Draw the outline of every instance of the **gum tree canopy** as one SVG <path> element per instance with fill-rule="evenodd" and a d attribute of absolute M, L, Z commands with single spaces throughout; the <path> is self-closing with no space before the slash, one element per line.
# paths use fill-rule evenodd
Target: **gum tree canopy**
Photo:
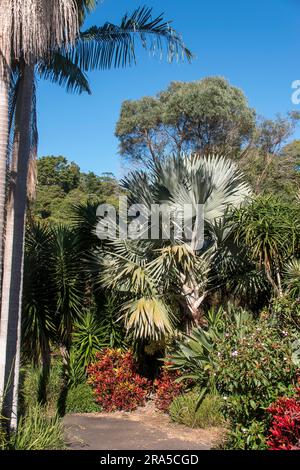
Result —
<path fill-rule="evenodd" d="M 235 154 L 250 137 L 255 127 L 255 111 L 249 107 L 246 97 L 241 90 L 230 85 L 224 78 L 216 77 L 209 77 L 202 80 L 193 82 L 172 82 L 166 91 L 161 92 L 155 97 L 145 97 L 135 101 L 129 100 L 123 103 L 119 120 L 116 129 L 116 135 L 119 139 L 121 155 L 134 162 L 144 163 L 159 160 L 171 152 L 196 152 L 201 154 L 214 152 L 224 155 Z"/>

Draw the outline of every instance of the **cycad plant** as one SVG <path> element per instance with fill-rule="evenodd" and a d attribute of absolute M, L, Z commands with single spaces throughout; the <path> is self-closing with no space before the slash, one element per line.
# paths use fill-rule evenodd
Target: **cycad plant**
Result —
<path fill-rule="evenodd" d="M 201 322 L 201 305 L 207 293 L 207 283 L 211 270 L 215 254 L 215 246 L 214 225 L 216 221 L 224 223 L 228 209 L 240 206 L 250 194 L 250 190 L 240 173 L 232 162 L 221 157 L 211 156 L 207 157 L 175 155 L 150 168 L 148 172 L 133 172 L 122 183 L 127 192 L 130 204 L 143 204 L 146 209 L 150 210 L 152 204 L 163 205 L 166 214 L 183 213 L 184 205 L 189 205 L 191 210 L 188 231 L 180 233 L 174 227 L 170 231 L 170 236 L 167 240 L 164 235 L 164 222 L 160 235 L 154 239 L 125 239 L 117 238 L 106 242 L 101 250 L 92 257 L 91 266 L 98 269 L 101 283 L 106 289 L 115 291 L 126 299 L 120 308 L 120 315 L 125 321 L 126 328 L 137 338 L 159 339 L 173 332 L 175 327 L 181 324 L 185 326 Z M 197 208 L 199 204 L 203 206 L 204 242 L 199 244 L 199 227 L 202 221 Z M 153 225 L 150 221 L 141 227 L 141 233 L 150 235 Z"/>

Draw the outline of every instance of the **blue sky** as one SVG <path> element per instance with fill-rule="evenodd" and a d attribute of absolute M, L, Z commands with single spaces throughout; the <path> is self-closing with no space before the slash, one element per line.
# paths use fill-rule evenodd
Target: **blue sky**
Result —
<path fill-rule="evenodd" d="M 187 63 L 170 64 L 151 57 L 142 50 L 138 52 L 138 65 L 132 68 L 93 73 L 89 75 L 93 96 L 68 94 L 57 86 L 41 81 L 38 87 L 38 111 L 40 142 L 39 155 L 63 155 L 79 164 L 82 170 L 100 173 L 110 171 L 119 177 L 123 173 L 121 158 L 118 154 L 118 140 L 113 136 L 122 101 L 126 99 L 135 99 L 147 95 L 153 95 L 165 88 L 173 80 L 190 81 L 213 75 L 224 76 L 230 83 L 243 89 L 251 105 L 261 115 L 271 118 L 278 113 L 283 114 L 292 109 L 300 111 L 300 105 L 293 105 L 291 101 L 291 83 L 295 80 L 300 80 L 299 59 L 300 25 L 300 0 L 253 0 L 246 2 L 239 0 L 145 0 L 141 2 L 134 0 L 104 0 L 87 20 L 86 27 L 95 24 L 100 25 L 107 21 L 117 22 L 125 12 L 145 4 L 153 7 L 155 15 L 163 12 L 166 19 L 173 20 L 173 27 L 181 32 L 187 45 L 196 56 L 191 65 Z M 300 138 L 300 131 L 297 130 L 295 137 Z"/>

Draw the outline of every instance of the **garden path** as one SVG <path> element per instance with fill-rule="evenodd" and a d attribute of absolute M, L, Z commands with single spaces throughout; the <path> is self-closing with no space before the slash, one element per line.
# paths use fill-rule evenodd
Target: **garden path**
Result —
<path fill-rule="evenodd" d="M 168 416 L 155 411 L 150 405 L 129 413 L 125 412 L 105 413 L 73 414 L 67 415 L 64 419 L 66 438 L 67 444 L 69 449 L 80 450 L 209 450 L 219 441 L 222 435 L 222 431 L 216 428 L 206 429 L 193 429 L 173 423 Z"/>

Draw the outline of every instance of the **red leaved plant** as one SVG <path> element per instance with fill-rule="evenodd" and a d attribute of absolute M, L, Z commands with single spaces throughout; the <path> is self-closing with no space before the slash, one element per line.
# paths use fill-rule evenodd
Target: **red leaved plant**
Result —
<path fill-rule="evenodd" d="M 150 391 L 150 383 L 147 379 L 140 376 L 137 372 L 137 367 L 131 351 L 123 352 L 121 350 L 108 348 L 104 350 L 96 355 L 96 361 L 88 367 L 88 383 L 92 385 L 96 396 L 96 400 L 101 406 L 103 410 L 109 412 L 118 410 L 131 411 L 135 409 L 139 406 L 145 405 L 146 398 Z"/>
<path fill-rule="evenodd" d="M 288 398 L 284 397 L 279 399 L 267 409 L 267 410 L 273 417 L 267 444 L 270 450 L 300 450 L 300 388 L 296 389 L 298 397 L 294 398 Z"/>
<path fill-rule="evenodd" d="M 156 392 L 155 401 L 155 405 L 160 411 L 167 412 L 173 400 L 178 396 L 183 393 L 184 388 L 184 384 L 176 380 L 180 377 L 180 372 L 166 369 L 163 369 L 159 376 L 154 382 Z"/>

